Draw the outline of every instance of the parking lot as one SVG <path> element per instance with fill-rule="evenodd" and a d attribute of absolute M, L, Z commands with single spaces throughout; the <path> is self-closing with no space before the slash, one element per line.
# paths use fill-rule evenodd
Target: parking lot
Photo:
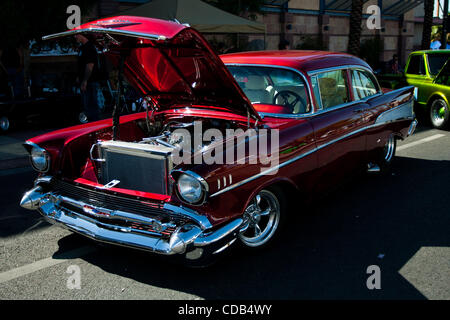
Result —
<path fill-rule="evenodd" d="M 37 212 L 23 209 L 18 205 L 22 194 L 29 189 L 36 174 L 30 167 L 21 143 L 27 138 L 49 130 L 45 128 L 16 131 L 0 137 L 0 299 L 253 299 L 450 299 L 450 132 L 419 126 L 415 134 L 407 140 L 398 144 L 397 154 L 391 175 L 384 177 L 378 176 L 360 177 L 340 187 L 312 206 L 305 206 L 299 203 L 289 209 L 290 221 L 280 242 L 265 251 L 250 253 L 236 249 L 208 269 L 188 269 L 168 259 L 143 252 L 116 247 L 101 247 L 82 237 L 46 223 Z M 372 265 L 379 266 L 381 273 L 381 289 L 369 290 L 366 283 L 368 277 L 367 268 Z M 80 288 L 69 288 L 67 283 L 71 274 L 74 265 L 80 273 Z"/>

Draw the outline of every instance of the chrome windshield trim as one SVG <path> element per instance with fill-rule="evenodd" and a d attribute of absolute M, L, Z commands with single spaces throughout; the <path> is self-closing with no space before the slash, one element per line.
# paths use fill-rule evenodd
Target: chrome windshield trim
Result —
<path fill-rule="evenodd" d="M 129 31 L 124 30 L 120 30 L 105 28 L 86 28 L 88 29 L 83 29 L 71 30 L 45 36 L 42 37 L 42 40 L 48 40 L 68 36 L 84 33 L 100 33 L 117 35 L 128 36 L 132 37 L 149 39 L 154 40 L 166 40 L 166 37 L 161 35 L 148 34 Z"/>
<path fill-rule="evenodd" d="M 278 118 L 303 118 L 314 113 L 315 107 L 314 101 L 312 96 L 311 89 L 308 79 L 305 74 L 301 71 L 297 69 L 291 67 L 275 65 L 267 64 L 257 64 L 235 63 L 226 63 L 225 66 L 239 66 L 258 67 L 275 68 L 289 70 L 294 72 L 300 75 L 304 81 L 307 88 L 309 101 L 310 105 L 310 112 L 302 114 L 296 115 L 292 114 L 290 115 L 276 114 Z M 288 117 L 285 116 L 290 116 Z"/>

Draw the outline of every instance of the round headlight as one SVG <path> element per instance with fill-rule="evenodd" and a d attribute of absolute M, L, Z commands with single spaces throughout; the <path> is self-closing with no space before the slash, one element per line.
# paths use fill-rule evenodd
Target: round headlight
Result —
<path fill-rule="evenodd" d="M 37 146 L 33 146 L 30 153 L 31 161 L 32 166 L 38 171 L 42 172 L 46 172 L 49 168 L 49 156 L 47 152 L 43 149 Z"/>
<path fill-rule="evenodd" d="M 177 184 L 178 192 L 182 199 L 190 203 L 197 203 L 201 200 L 204 195 L 204 191 L 201 183 L 198 179 L 187 174 L 182 173 L 178 179 Z"/>

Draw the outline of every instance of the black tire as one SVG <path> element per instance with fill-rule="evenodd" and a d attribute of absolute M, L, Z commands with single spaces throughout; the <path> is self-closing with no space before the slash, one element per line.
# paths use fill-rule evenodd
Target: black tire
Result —
<path fill-rule="evenodd" d="M 246 228 L 242 230 L 238 237 L 238 240 L 243 247 L 252 250 L 258 250 L 270 246 L 280 238 L 285 221 L 287 217 L 287 200 L 281 189 L 277 187 L 271 187 L 261 190 L 251 201 L 244 213 L 244 221 L 247 221 Z"/>
<path fill-rule="evenodd" d="M 448 127 L 449 123 L 450 115 L 450 111 L 449 107 L 443 98 L 437 98 L 431 101 L 429 108 L 429 118 L 431 123 L 434 128 L 439 129 L 445 129 Z"/>

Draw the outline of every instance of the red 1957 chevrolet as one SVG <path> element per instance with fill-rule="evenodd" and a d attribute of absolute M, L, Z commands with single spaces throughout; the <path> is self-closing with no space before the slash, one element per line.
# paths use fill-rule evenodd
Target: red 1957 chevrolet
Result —
<path fill-rule="evenodd" d="M 105 53 L 131 84 L 137 88 L 145 99 L 147 112 L 121 116 L 119 103 L 112 118 L 60 130 L 32 138 L 23 144 L 30 154 L 32 166 L 40 173 L 32 189 L 23 196 L 21 207 L 39 211 L 48 221 L 98 241 L 146 250 L 165 255 L 181 255 L 188 261 L 202 261 L 216 256 L 237 241 L 250 249 L 264 247 L 276 238 L 289 214 L 288 201 L 306 202 L 349 175 L 361 170 L 376 171 L 387 170 L 395 154 L 396 140 L 405 138 L 412 134 L 417 123 L 413 111 L 413 86 L 383 93 L 368 63 L 356 57 L 341 53 L 310 51 L 271 51 L 230 54 L 218 57 L 202 36 L 192 28 L 179 23 L 139 17 L 121 16 L 94 21 L 65 32 L 44 37 L 48 39 L 80 34 L 90 37 Z"/>

